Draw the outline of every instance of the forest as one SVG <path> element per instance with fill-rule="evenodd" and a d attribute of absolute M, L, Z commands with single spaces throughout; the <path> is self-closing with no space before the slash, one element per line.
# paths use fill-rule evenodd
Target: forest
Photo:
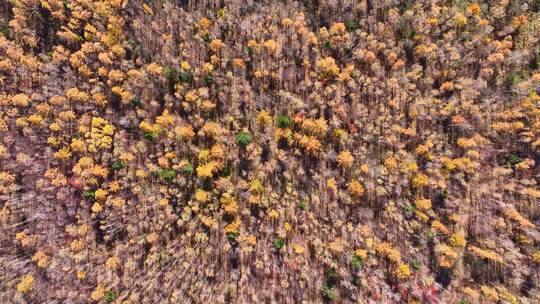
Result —
<path fill-rule="evenodd" d="M 0 304 L 77 303 L 153 304 L 178 303 L 286 303 L 529 304 L 540 303 L 540 0 L 26 0 L 0 0 Z"/>

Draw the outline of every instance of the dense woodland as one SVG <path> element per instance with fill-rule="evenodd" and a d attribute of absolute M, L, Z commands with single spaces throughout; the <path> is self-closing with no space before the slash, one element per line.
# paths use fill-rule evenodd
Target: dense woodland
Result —
<path fill-rule="evenodd" d="M 380 0 L 229 0 L 0 0 L 0 303 L 456 303 L 540 303 L 540 1 Z"/>

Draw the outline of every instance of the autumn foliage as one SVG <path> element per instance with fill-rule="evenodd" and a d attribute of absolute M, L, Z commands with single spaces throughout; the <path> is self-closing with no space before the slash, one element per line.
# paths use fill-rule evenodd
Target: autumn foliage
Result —
<path fill-rule="evenodd" d="M 532 303 L 540 303 L 540 166 L 540 11 L 540 1 L 385 1 L 351 0 L 333 1 L 11 0 L 0 3 L 0 303 Z"/>

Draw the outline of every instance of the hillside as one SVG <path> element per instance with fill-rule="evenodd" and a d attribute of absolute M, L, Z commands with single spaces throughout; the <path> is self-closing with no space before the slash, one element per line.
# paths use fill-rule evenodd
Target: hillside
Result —
<path fill-rule="evenodd" d="M 229 0 L 4 0 L 0 2 L 0 303 L 456 303 L 540 303 L 540 35 L 540 1 L 382 0 Z"/>

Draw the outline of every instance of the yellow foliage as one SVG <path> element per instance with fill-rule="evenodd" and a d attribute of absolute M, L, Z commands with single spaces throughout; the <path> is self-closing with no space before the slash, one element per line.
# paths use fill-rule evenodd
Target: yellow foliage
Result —
<path fill-rule="evenodd" d="M 397 263 L 401 261 L 401 256 L 399 251 L 393 248 L 391 244 L 387 242 L 383 242 L 376 245 L 376 249 L 377 253 L 383 256 L 388 258 L 391 262 Z"/>
<path fill-rule="evenodd" d="M 204 31 L 205 31 L 209 28 L 211 24 L 209 19 L 205 18 L 200 18 L 202 19 L 199 19 L 196 26 L 199 30 Z"/>
<path fill-rule="evenodd" d="M 497 301 L 499 298 L 498 292 L 494 289 L 484 285 L 484 286 L 481 287 L 481 291 L 484 297 L 488 300 L 493 301 Z"/>
<path fill-rule="evenodd" d="M 469 298 L 477 301 L 480 296 L 479 292 L 468 287 L 466 287 L 463 289 L 463 293 Z"/>
<path fill-rule="evenodd" d="M 289 18 L 284 18 L 283 20 L 282 18 L 281 24 L 282 26 L 287 27 L 291 26 L 293 23 L 293 21 Z"/>
<path fill-rule="evenodd" d="M 393 170 L 397 168 L 397 162 L 396 158 L 392 156 L 389 156 L 385 158 L 384 163 L 385 167 L 389 170 Z"/>
<path fill-rule="evenodd" d="M 104 210 L 103 209 L 103 208 L 101 204 L 97 202 L 96 202 L 92 205 L 91 209 L 93 213 L 98 213 Z"/>
<path fill-rule="evenodd" d="M 272 121 L 272 117 L 270 115 L 267 111 L 264 110 L 260 112 L 259 113 L 256 118 L 256 123 L 260 125 L 267 125 Z"/>
<path fill-rule="evenodd" d="M 334 254 L 339 254 L 343 252 L 344 248 L 344 242 L 343 240 L 338 238 L 334 241 L 329 243 L 328 246 L 329 251 Z"/>
<path fill-rule="evenodd" d="M 340 22 L 336 23 L 333 23 L 331 27 L 330 28 L 329 33 L 332 35 L 341 35 L 345 33 L 346 31 L 346 27 L 344 23 Z"/>
<path fill-rule="evenodd" d="M 458 255 L 456 251 L 455 251 L 450 247 L 444 244 L 438 244 L 435 248 L 435 252 L 437 253 L 439 266 L 446 268 L 452 268 L 455 263 L 458 257 Z"/>
<path fill-rule="evenodd" d="M 268 39 L 270 40 L 265 41 L 263 45 L 265 49 L 267 49 L 269 53 L 275 53 L 278 47 L 278 45 L 276 41 L 272 39 Z"/>
<path fill-rule="evenodd" d="M 345 168 L 349 168 L 353 165 L 354 161 L 354 157 L 352 155 L 349 151 L 341 151 L 338 156 L 337 159 L 338 162 L 341 167 Z"/>
<path fill-rule="evenodd" d="M 499 294 L 499 298 L 507 303 L 513 304 L 517 304 L 521 303 L 519 299 L 514 295 L 507 290 L 504 286 L 497 286 L 497 289 Z"/>
<path fill-rule="evenodd" d="M 303 120 L 302 124 L 302 128 L 305 132 L 310 134 L 316 137 L 321 138 L 325 136 L 328 130 L 328 126 L 326 121 L 322 118 L 321 118 L 313 120 L 314 119 L 307 119 Z"/>
<path fill-rule="evenodd" d="M 71 153 L 68 147 L 65 147 L 56 152 L 54 154 L 53 152 L 53 157 L 60 160 L 66 160 L 70 159 L 72 154 Z"/>
<path fill-rule="evenodd" d="M 300 146 L 304 148 L 304 149 L 309 155 L 314 156 L 318 156 L 322 151 L 322 145 L 320 141 L 315 137 L 311 136 L 307 136 L 303 135 L 300 139 L 299 142 Z"/>
<path fill-rule="evenodd" d="M 413 177 L 412 182 L 413 187 L 418 188 L 423 187 L 429 185 L 429 177 L 426 175 L 422 173 L 418 173 Z"/>
<path fill-rule="evenodd" d="M 296 254 L 300 255 L 304 253 L 305 252 L 305 248 L 302 246 L 298 244 L 293 244 L 293 249 Z"/>
<path fill-rule="evenodd" d="M 117 197 L 113 199 L 112 198 L 111 202 L 114 208 L 115 207 L 116 209 L 120 209 L 125 205 L 125 201 L 124 199 L 120 197 Z"/>
<path fill-rule="evenodd" d="M 366 259 L 368 254 L 367 250 L 362 249 L 359 249 L 355 250 L 355 255 L 363 260 Z"/>
<path fill-rule="evenodd" d="M 162 114 L 161 115 L 156 117 L 156 124 L 157 124 L 163 127 L 167 127 L 169 126 L 174 125 L 175 121 L 174 122 L 174 117 L 171 115 L 170 114 L 168 110 L 164 110 Z"/>
<path fill-rule="evenodd" d="M 427 210 L 431 208 L 432 207 L 432 203 L 430 199 L 420 198 L 422 199 L 417 199 L 415 203 L 417 209 L 418 208 L 420 210 Z"/>
<path fill-rule="evenodd" d="M 503 260 L 501 256 L 497 253 L 493 251 L 488 249 L 484 249 L 471 245 L 470 244 L 469 249 L 469 250 L 472 254 L 481 258 L 484 258 L 495 262 L 502 263 L 503 263 Z"/>
<path fill-rule="evenodd" d="M 458 27 L 462 27 L 466 25 L 467 25 L 468 21 L 467 17 L 460 13 L 457 13 L 454 17 L 454 24 Z"/>
<path fill-rule="evenodd" d="M 86 103 L 90 98 L 89 94 L 85 92 L 81 91 L 77 88 L 71 88 L 66 91 L 66 97 L 70 100 L 71 100 L 82 103 Z"/>
<path fill-rule="evenodd" d="M 93 290 L 90 296 L 93 301 L 98 301 L 102 299 L 105 296 L 106 288 L 104 287 L 100 284 Z"/>
<path fill-rule="evenodd" d="M 95 192 L 95 199 L 100 202 L 103 202 L 107 199 L 108 193 L 109 192 L 103 189 L 97 189 Z"/>
<path fill-rule="evenodd" d="M 457 143 L 459 147 L 466 149 L 470 149 L 475 147 L 476 145 L 476 140 L 475 142 L 474 138 L 458 138 Z"/>
<path fill-rule="evenodd" d="M 28 123 L 36 125 L 40 125 L 43 121 L 44 120 L 42 116 L 37 114 L 33 114 L 29 116 L 28 115 L 27 119 L 26 119 Z"/>
<path fill-rule="evenodd" d="M 540 264 L 540 250 L 538 250 L 532 254 L 531 255 L 532 260 L 536 263 Z"/>
<path fill-rule="evenodd" d="M 120 260 L 117 256 L 113 256 L 107 259 L 105 264 L 106 268 L 113 270 L 115 270 L 119 267 L 120 261 Z"/>
<path fill-rule="evenodd" d="M 209 196 L 208 192 L 205 191 L 201 189 L 197 189 L 195 194 L 195 198 L 197 201 L 202 203 L 207 202 Z"/>
<path fill-rule="evenodd" d="M 58 122 L 54 122 L 49 125 L 49 130 L 56 132 L 60 131 L 61 130 L 61 126 Z"/>
<path fill-rule="evenodd" d="M 25 293 L 32 290 L 34 285 L 34 277 L 31 275 L 24 275 L 21 280 L 18 284 L 17 287 L 17 291 L 23 293 Z"/>
<path fill-rule="evenodd" d="M 403 263 L 400 263 L 396 268 L 395 273 L 398 279 L 403 280 L 408 279 L 412 274 L 412 273 L 408 265 Z"/>
<path fill-rule="evenodd" d="M 286 222 L 284 224 L 284 229 L 286 232 L 290 232 L 292 229 L 292 227 L 290 223 Z"/>
<path fill-rule="evenodd" d="M 256 246 L 257 244 L 257 240 L 255 236 L 253 235 L 248 235 L 242 238 L 241 237 L 241 241 L 245 242 L 247 245 L 252 246 Z"/>
<path fill-rule="evenodd" d="M 203 71 L 207 74 L 211 73 L 214 69 L 214 65 L 210 63 L 205 63 L 203 66 Z"/>
<path fill-rule="evenodd" d="M 93 117 L 91 123 L 92 127 L 90 131 L 85 133 L 85 137 L 87 142 L 87 148 L 89 152 L 96 152 L 100 149 L 102 150 L 111 148 L 112 142 L 112 137 L 115 131 L 115 127 L 111 125 L 104 119 L 100 117 Z"/>
<path fill-rule="evenodd" d="M 472 14 L 477 15 L 481 13 L 481 9 L 478 3 L 470 3 L 467 7 L 467 11 L 471 13 Z"/>
<path fill-rule="evenodd" d="M 233 196 L 229 193 L 224 193 L 221 199 L 221 203 L 224 210 L 226 214 L 234 214 L 238 212 L 238 208 L 237 203 Z"/>
<path fill-rule="evenodd" d="M 212 52 L 216 53 L 217 52 L 222 48 L 223 48 L 224 44 L 220 39 L 215 39 L 210 42 L 209 46 L 212 51 Z"/>
<path fill-rule="evenodd" d="M 164 72 L 164 68 L 161 66 L 155 63 L 152 63 L 146 66 L 146 71 L 150 74 L 154 76 L 161 76 Z"/>
<path fill-rule="evenodd" d="M 127 152 L 123 152 L 119 155 L 119 159 L 122 161 L 126 162 L 130 162 L 134 160 L 135 158 L 136 157 L 132 154 Z"/>
<path fill-rule="evenodd" d="M 364 194 L 365 190 L 364 187 L 359 181 L 355 180 L 351 180 L 349 183 L 348 187 L 348 191 L 350 195 L 356 197 L 360 197 Z"/>
<path fill-rule="evenodd" d="M 213 138 L 214 138 L 220 135 L 221 131 L 221 127 L 217 123 L 213 122 L 206 122 L 200 131 L 200 134 L 206 136 Z"/>
<path fill-rule="evenodd" d="M 200 215 L 199 218 L 202 224 L 206 227 L 210 229 L 214 229 L 217 228 L 218 224 L 216 220 L 214 218 L 205 216 L 204 215 Z"/>
<path fill-rule="evenodd" d="M 336 182 L 334 178 L 331 178 L 327 180 L 326 185 L 329 189 L 331 189 L 335 191 L 337 191 L 337 187 Z"/>
<path fill-rule="evenodd" d="M 77 279 L 82 280 L 85 278 L 86 278 L 86 272 L 79 270 L 77 272 L 76 270 L 76 275 Z"/>
<path fill-rule="evenodd" d="M 435 230 L 444 234 L 448 234 L 449 232 L 449 231 L 445 225 L 439 221 L 438 220 L 434 220 L 431 225 L 431 227 Z"/>
<path fill-rule="evenodd" d="M 176 127 L 174 131 L 176 135 L 180 138 L 188 140 L 192 140 L 195 136 L 195 134 L 192 127 L 188 125 L 189 126 L 181 127 Z"/>
<path fill-rule="evenodd" d="M 239 228 L 241 223 L 239 219 L 236 219 L 236 220 L 226 226 L 225 227 L 224 229 L 225 233 L 230 234 L 236 234 L 239 232 Z"/>
<path fill-rule="evenodd" d="M 327 58 L 320 59 L 316 62 L 317 68 L 327 77 L 333 77 L 339 74 L 340 70 L 336 63 L 334 58 L 330 57 L 325 57 Z"/>
<path fill-rule="evenodd" d="M 199 165 L 196 170 L 197 172 L 197 176 L 203 178 L 211 178 L 216 168 L 216 164 L 212 161 L 208 162 L 210 163 Z"/>
<path fill-rule="evenodd" d="M 20 93 L 22 94 L 17 94 L 11 97 L 11 104 L 15 106 L 22 107 L 27 107 L 30 103 L 30 99 L 26 94 Z"/>
<path fill-rule="evenodd" d="M 514 208 L 509 208 L 503 211 L 503 212 L 506 217 L 518 223 L 520 226 L 529 228 L 533 228 L 536 226 L 535 225 L 524 217 Z"/>
<path fill-rule="evenodd" d="M 457 247 L 464 248 L 466 245 L 466 240 L 463 234 L 461 233 L 455 233 L 451 235 L 450 239 L 450 243 L 452 246 Z"/>
<path fill-rule="evenodd" d="M 38 251 L 32 256 L 32 260 L 33 262 L 37 263 L 38 267 L 43 268 L 44 268 L 47 266 L 49 257 L 42 251 Z"/>
<path fill-rule="evenodd" d="M 268 213 L 268 217 L 273 220 L 274 219 L 275 219 L 279 218 L 279 214 L 277 210 L 273 209 L 271 209 Z"/>
<path fill-rule="evenodd" d="M 86 150 L 85 142 L 84 141 L 80 139 L 74 138 L 71 143 L 70 146 L 71 150 L 75 152 L 85 152 Z"/>

